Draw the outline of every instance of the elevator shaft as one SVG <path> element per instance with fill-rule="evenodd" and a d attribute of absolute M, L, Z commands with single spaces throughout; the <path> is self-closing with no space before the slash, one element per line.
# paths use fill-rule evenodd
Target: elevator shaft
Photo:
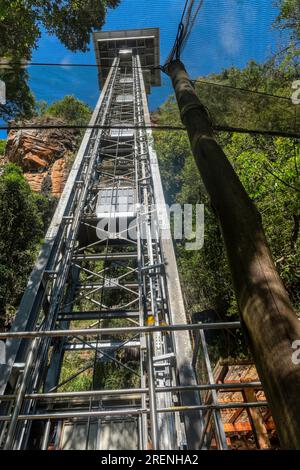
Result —
<path fill-rule="evenodd" d="M 14 331 L 50 330 L 87 327 L 150 326 L 186 322 L 176 263 L 156 156 L 153 149 L 144 79 L 139 54 L 122 50 L 114 60 L 90 124 L 95 128 L 87 129 L 23 298 L 13 327 Z M 2 393 L 15 393 L 16 399 L 8 405 L 2 405 L 2 414 L 10 414 L 11 419 L 2 425 L 2 445 L 7 449 L 43 448 L 74 449 L 165 449 L 196 448 L 201 428 L 201 416 L 198 411 L 178 412 L 159 412 L 179 404 L 199 404 L 198 392 L 175 394 L 170 391 L 156 393 L 156 388 L 196 384 L 191 362 L 191 346 L 188 332 L 158 333 L 151 334 L 98 335 L 93 341 L 80 337 L 36 338 L 32 341 L 12 339 L 6 342 L 6 363 L 2 366 Z M 148 394 L 128 394 L 85 398 L 81 395 L 77 400 L 34 400 L 25 398 L 27 394 L 57 392 L 72 384 L 77 377 L 85 377 L 79 392 L 106 389 L 114 376 L 121 384 L 120 389 L 147 388 Z M 39 421 L 39 413 L 50 417 Z M 66 378 L 70 363 L 75 365 Z M 19 418 L 28 413 L 28 421 Z"/>

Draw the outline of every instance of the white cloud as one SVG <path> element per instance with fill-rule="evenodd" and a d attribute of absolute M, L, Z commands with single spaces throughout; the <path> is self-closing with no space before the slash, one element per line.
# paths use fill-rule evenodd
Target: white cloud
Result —
<path fill-rule="evenodd" d="M 232 55 L 236 55 L 240 51 L 242 43 L 241 42 L 241 26 L 237 17 L 236 10 L 236 3 L 231 0 L 228 3 L 226 10 L 226 16 L 222 18 L 220 30 L 220 38 L 221 44 L 226 53 Z"/>
<path fill-rule="evenodd" d="M 68 65 L 72 63 L 71 60 L 71 56 L 69 55 L 67 55 L 63 57 L 60 62 L 61 65 Z"/>

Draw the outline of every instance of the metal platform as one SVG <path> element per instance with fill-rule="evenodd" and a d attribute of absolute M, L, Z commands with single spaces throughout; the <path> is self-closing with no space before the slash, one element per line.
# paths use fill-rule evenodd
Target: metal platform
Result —
<path fill-rule="evenodd" d="M 149 94 L 151 86 L 161 86 L 161 77 L 159 69 L 152 69 L 152 67 L 158 67 L 160 58 L 160 41 L 159 28 L 146 28 L 144 29 L 121 30 L 111 31 L 101 31 L 93 33 L 93 38 L 94 46 L 98 68 L 99 83 L 102 88 L 104 84 L 115 57 L 119 56 L 119 51 L 123 50 L 125 55 L 126 51 L 131 51 L 135 55 L 139 55 L 141 66 L 146 68 L 143 71 L 145 86 Z M 124 80 L 128 82 L 133 77 L 123 77 L 120 82 L 125 84 Z M 123 61 L 123 66 L 130 65 L 130 54 L 128 59 Z"/>

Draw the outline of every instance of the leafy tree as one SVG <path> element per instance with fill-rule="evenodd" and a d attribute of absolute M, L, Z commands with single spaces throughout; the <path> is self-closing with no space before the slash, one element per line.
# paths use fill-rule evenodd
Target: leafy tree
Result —
<path fill-rule="evenodd" d="M 290 97 L 290 80 L 297 77 L 296 72 L 291 70 L 287 72 L 267 61 L 266 63 L 260 64 L 252 60 L 250 60 L 245 68 L 241 69 L 234 67 L 227 68 L 218 74 L 212 74 L 208 77 L 210 80 L 218 82 L 224 85 L 227 85 L 238 88 L 243 88 L 248 90 Z"/>
<path fill-rule="evenodd" d="M 6 326 L 9 324 L 26 284 L 27 278 L 31 269 L 39 242 L 43 235 L 45 228 L 44 223 L 49 222 L 43 217 L 46 212 L 47 204 L 46 200 L 41 201 L 43 197 L 32 192 L 22 173 L 22 169 L 10 163 L 5 166 L 0 178 L 0 275 L 1 279 L 0 288 L 0 327 Z"/>
<path fill-rule="evenodd" d="M 79 100 L 75 97 L 71 95 L 67 95 L 61 100 L 57 101 L 53 103 L 43 111 L 43 115 L 47 115 L 60 118 L 68 124 L 81 125 L 87 124 L 91 116 L 91 109 L 83 102 Z"/>
<path fill-rule="evenodd" d="M 23 1 L 25 0 L 0 0 L 0 17 L 1 33 L 0 54 L 0 58 L 4 58 L 18 60 L 29 60 L 31 56 L 31 52 L 37 45 L 38 38 L 40 37 L 40 28 L 38 24 L 38 10 L 36 10 L 36 4 L 41 2 L 36 2 L 29 0 Z"/>
<path fill-rule="evenodd" d="M 288 134 L 299 134 L 299 127 L 297 123 L 298 111 L 291 99 L 293 81 L 297 78 L 297 72 L 295 68 L 288 67 L 269 62 L 265 64 L 258 64 L 251 60 L 246 67 L 241 70 L 235 67 L 228 68 L 219 74 L 211 74 L 205 79 L 199 79 L 195 84 L 198 95 L 203 105 L 209 109 L 209 114 L 214 127 L 236 128 L 257 131 L 270 131 Z"/>
<path fill-rule="evenodd" d="M 294 70 L 296 74 L 296 80 L 299 76 L 299 66 L 300 44 L 300 0 L 276 0 L 275 4 L 279 9 L 279 14 L 274 24 L 277 28 L 285 33 L 284 37 L 286 40 L 281 49 L 278 51 L 270 62 L 278 63 L 282 69 Z"/>
<path fill-rule="evenodd" d="M 280 11 L 279 15 L 276 21 L 280 28 L 290 30 L 291 34 L 291 39 L 298 43 L 299 43 L 300 39 L 300 0 L 277 0 L 276 5 L 279 7 Z"/>
<path fill-rule="evenodd" d="M 41 34 L 41 29 L 43 25 L 50 34 L 56 35 L 63 44 L 69 49 L 73 51 L 79 50 L 83 51 L 87 50 L 92 30 L 101 28 L 104 23 L 107 8 L 115 8 L 121 2 L 119 0 L 14 0 L 0 0 L 0 14 L 1 34 L 0 57 L 17 58 L 26 60 L 30 59 L 33 48 L 37 47 L 37 42 Z"/>
<path fill-rule="evenodd" d="M 87 51 L 90 39 L 90 34 L 93 29 L 99 29 L 103 26 L 107 8 L 115 8 L 120 2 L 120 0 L 61 0 L 57 1 L 49 0 L 38 2 L 40 4 L 39 9 L 44 25 L 49 32 L 56 35 L 64 45 L 72 51 L 78 50 Z"/>
<path fill-rule="evenodd" d="M 13 65 L 8 68 L 0 68 L 0 80 L 4 81 L 6 85 L 6 92 L 7 100 L 5 105 L 0 105 L 0 116 L 2 119 L 7 120 L 14 118 L 28 118 L 32 117 L 34 113 L 35 101 L 34 97 L 28 85 L 28 73 L 25 69 L 18 65 Z"/>
<path fill-rule="evenodd" d="M 43 26 L 51 34 L 56 35 L 65 46 L 72 51 L 87 51 L 90 39 L 90 33 L 95 29 L 99 29 L 103 26 L 107 9 L 117 7 L 121 0 L 0 0 L 0 26 L 1 30 L 0 53 L 0 61 L 8 63 L 0 68 L 0 79 L 6 82 L 8 102 L 5 106 L 0 106 L 0 117 L 7 119 L 14 117 L 31 117 L 34 113 L 34 99 L 28 86 L 28 73 L 17 63 L 30 60 L 33 49 L 37 47 Z"/>

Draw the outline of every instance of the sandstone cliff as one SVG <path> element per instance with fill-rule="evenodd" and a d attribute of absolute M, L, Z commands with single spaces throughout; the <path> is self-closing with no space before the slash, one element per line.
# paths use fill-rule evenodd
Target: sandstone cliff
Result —
<path fill-rule="evenodd" d="M 9 161 L 17 164 L 23 168 L 24 174 L 32 189 L 37 192 L 43 192 L 50 193 L 58 198 L 61 194 L 71 165 L 72 160 L 78 146 L 80 135 L 79 131 L 71 129 L 47 128 L 49 129 L 28 129 L 12 130 L 9 132 L 8 139 L 5 151 L 5 161 Z M 64 125 L 63 121 L 56 118 L 44 117 L 28 121 L 18 121 L 17 126 L 31 126 Z"/>

